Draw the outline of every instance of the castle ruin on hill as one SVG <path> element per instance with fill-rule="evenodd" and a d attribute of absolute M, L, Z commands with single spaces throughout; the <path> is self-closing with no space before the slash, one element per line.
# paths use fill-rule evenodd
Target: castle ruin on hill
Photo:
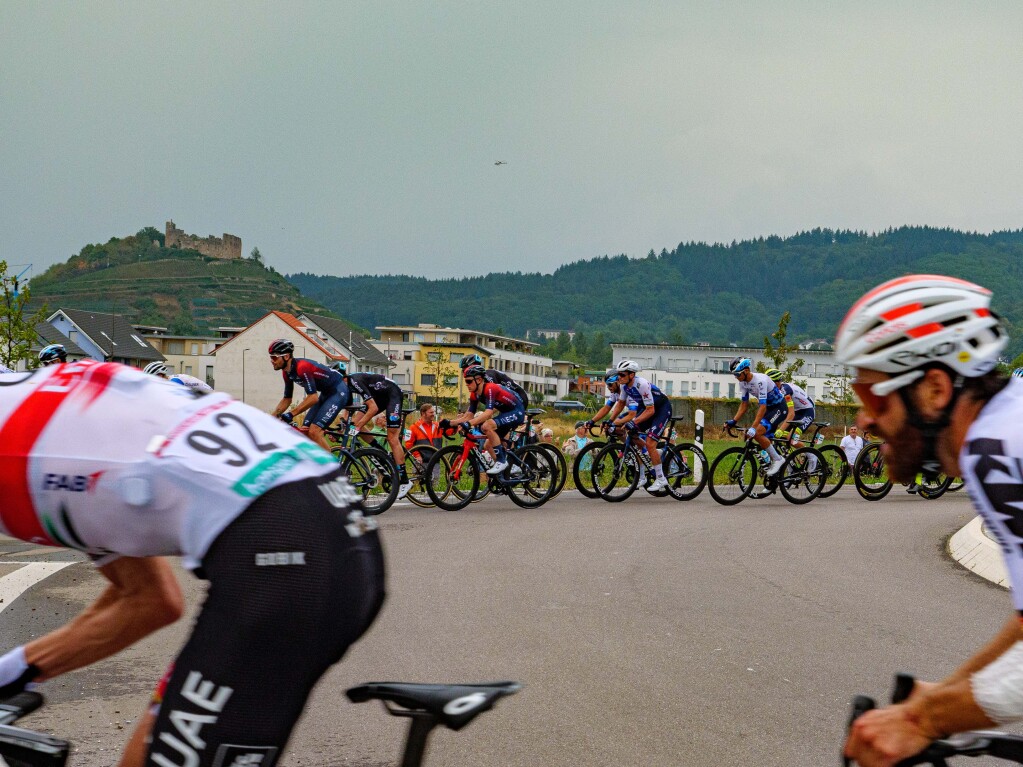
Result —
<path fill-rule="evenodd" d="M 220 259 L 238 259 L 242 257 L 242 243 L 241 238 L 224 232 L 222 238 L 211 236 L 203 238 L 188 234 L 177 228 L 172 220 L 166 222 L 165 237 L 165 247 L 172 247 L 195 250 L 204 255 Z"/>

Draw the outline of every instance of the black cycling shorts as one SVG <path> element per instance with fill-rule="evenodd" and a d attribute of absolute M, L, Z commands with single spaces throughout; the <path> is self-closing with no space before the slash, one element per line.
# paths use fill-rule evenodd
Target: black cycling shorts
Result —
<path fill-rule="evenodd" d="M 384 562 L 375 522 L 348 505 L 354 492 L 338 472 L 326 478 L 309 479 L 277 487 L 255 501 L 217 537 L 202 562 L 201 573 L 211 584 L 193 632 L 173 666 L 154 727 L 146 765 L 158 765 L 157 753 L 173 764 L 192 764 L 202 767 L 230 767 L 241 764 L 274 767 L 317 679 L 369 628 L 384 600 Z"/>

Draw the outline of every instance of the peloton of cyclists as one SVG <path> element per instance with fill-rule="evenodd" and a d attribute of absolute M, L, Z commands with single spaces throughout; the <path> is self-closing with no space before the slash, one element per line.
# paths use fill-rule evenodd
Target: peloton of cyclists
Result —
<path fill-rule="evenodd" d="M 766 471 L 767 475 L 772 476 L 778 472 L 784 463 L 784 459 L 777 451 L 767 434 L 775 432 L 789 417 L 789 410 L 794 407 L 791 397 L 785 394 L 779 386 L 765 374 L 754 372 L 750 358 L 736 357 L 729 362 L 729 371 L 738 379 L 741 402 L 734 417 L 725 422 L 726 427 L 734 427 L 746 412 L 749 406 L 750 395 L 756 397 L 758 405 L 753 425 L 746 430 L 747 437 L 754 439 L 761 448 L 766 450 L 771 462 Z"/>
<path fill-rule="evenodd" d="M 405 455 L 401 440 L 402 410 L 403 394 L 399 385 L 394 381 L 381 374 L 365 373 L 348 373 L 346 363 L 338 361 L 332 367 L 332 372 L 342 375 L 346 386 L 347 394 L 342 403 L 342 409 L 346 409 L 353 404 L 352 395 L 357 394 L 362 398 L 367 410 L 363 412 L 354 413 L 350 421 L 358 432 L 369 426 L 379 413 L 386 416 L 386 440 L 391 449 L 396 466 L 400 485 L 397 498 L 404 498 L 411 489 L 413 484 L 409 479 L 405 465 Z"/>
<path fill-rule="evenodd" d="M 490 475 L 498 475 L 509 466 L 503 440 L 504 436 L 525 421 L 525 407 L 520 397 L 513 391 L 501 385 L 486 380 L 487 370 L 481 365 L 471 365 L 464 370 L 463 375 L 469 394 L 468 410 L 453 419 L 440 421 L 440 428 L 445 429 L 465 423 L 472 427 L 478 427 L 486 437 L 486 450 L 494 460 L 494 464 L 485 471 Z"/>
<path fill-rule="evenodd" d="M 214 390 L 205 382 L 192 376 L 182 373 L 174 373 L 172 368 L 166 362 L 156 361 L 148 364 L 143 370 L 144 373 L 156 376 L 183 386 L 199 393 L 206 394 L 210 393 Z"/>

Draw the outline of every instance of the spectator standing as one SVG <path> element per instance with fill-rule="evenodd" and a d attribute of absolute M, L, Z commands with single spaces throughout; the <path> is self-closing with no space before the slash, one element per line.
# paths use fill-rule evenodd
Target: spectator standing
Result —
<path fill-rule="evenodd" d="M 850 465 L 854 465 L 858 454 L 862 450 L 864 443 L 863 438 L 859 436 L 857 427 L 854 425 L 849 428 L 849 432 L 842 440 L 840 445 L 846 456 L 847 460 Z"/>

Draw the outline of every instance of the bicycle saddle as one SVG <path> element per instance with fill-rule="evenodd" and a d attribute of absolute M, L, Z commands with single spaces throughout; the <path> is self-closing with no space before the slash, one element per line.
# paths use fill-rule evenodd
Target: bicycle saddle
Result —
<path fill-rule="evenodd" d="M 362 684 L 347 690 L 346 695 L 354 704 L 376 699 L 383 701 L 391 713 L 403 715 L 386 704 L 389 702 L 405 710 L 427 712 L 452 730 L 458 730 L 465 726 L 477 715 L 491 709 L 499 698 L 516 693 L 523 687 L 520 683 L 509 681 L 487 683 L 450 685 L 438 684 L 380 682 Z"/>
<path fill-rule="evenodd" d="M 528 415 L 533 416 L 544 414 L 546 412 L 544 409 L 536 408 L 531 408 L 526 411 Z"/>

